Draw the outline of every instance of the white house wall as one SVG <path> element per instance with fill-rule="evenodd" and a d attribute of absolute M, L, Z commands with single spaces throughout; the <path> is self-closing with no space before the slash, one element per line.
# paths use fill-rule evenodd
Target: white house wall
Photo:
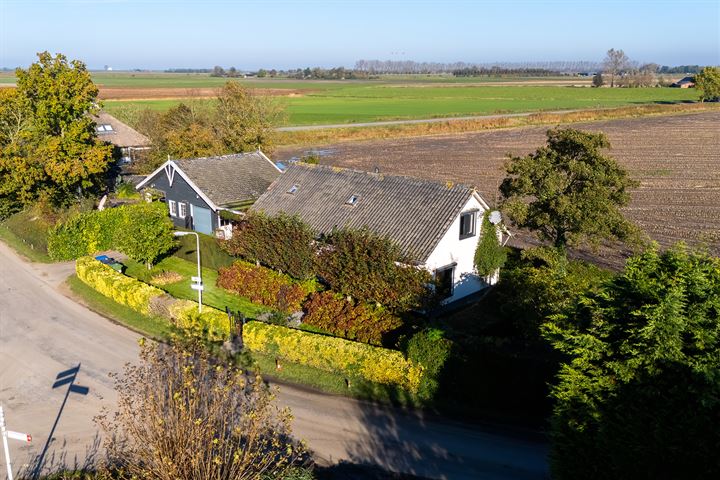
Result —
<path fill-rule="evenodd" d="M 431 272 L 454 263 L 456 264 L 453 276 L 453 295 L 445 301 L 451 302 L 476 292 L 486 287 L 488 284 L 474 272 L 474 256 L 480 234 L 482 217 L 485 211 L 484 206 L 472 195 L 461 212 L 477 210 L 475 230 L 476 234 L 472 237 L 460 239 L 460 215 L 456 218 L 426 262 L 425 267 Z"/>

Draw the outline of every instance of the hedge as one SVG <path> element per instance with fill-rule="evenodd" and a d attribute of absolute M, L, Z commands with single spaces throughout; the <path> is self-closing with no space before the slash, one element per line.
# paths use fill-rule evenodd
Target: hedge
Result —
<path fill-rule="evenodd" d="M 232 266 L 220 269 L 217 281 L 217 285 L 225 289 L 247 298 L 256 303 L 271 307 L 284 312 L 293 312 L 301 310 L 302 303 L 307 296 L 316 289 L 315 281 L 297 282 L 288 276 L 275 272 L 264 267 L 237 260 Z"/>
<path fill-rule="evenodd" d="M 336 372 L 351 376 L 358 376 L 370 381 L 383 384 L 396 385 L 416 394 L 421 384 L 423 373 L 423 367 L 405 358 L 402 352 L 350 341 L 335 337 L 324 336 L 300 330 L 253 321 L 245 324 L 243 337 L 245 346 L 250 350 L 270 355 L 293 362 L 331 372 Z"/>
<path fill-rule="evenodd" d="M 349 339 L 377 345 L 381 345 L 386 334 L 401 327 L 403 323 L 401 319 L 391 314 L 385 309 L 374 304 L 367 304 L 353 301 L 340 294 L 327 291 L 320 293 L 313 294 L 304 306 L 305 315 L 302 320 L 305 324 L 320 328 L 334 335 Z"/>

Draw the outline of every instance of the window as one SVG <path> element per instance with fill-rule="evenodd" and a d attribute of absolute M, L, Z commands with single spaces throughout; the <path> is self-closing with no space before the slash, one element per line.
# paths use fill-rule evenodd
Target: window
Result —
<path fill-rule="evenodd" d="M 435 283 L 436 293 L 438 294 L 440 299 L 445 299 L 451 297 L 453 293 L 454 282 L 453 281 L 455 265 L 454 264 L 435 270 Z"/>
<path fill-rule="evenodd" d="M 347 205 L 351 205 L 352 206 L 356 205 L 359 199 L 360 198 L 356 195 L 351 195 L 351 196 L 346 202 Z"/>
<path fill-rule="evenodd" d="M 169 200 L 168 202 L 170 215 L 174 217 L 178 216 L 177 215 L 177 202 L 175 201 Z"/>
<path fill-rule="evenodd" d="M 108 124 L 104 124 L 96 126 L 96 132 L 99 133 L 112 132 L 113 130 L 112 126 Z"/>
<path fill-rule="evenodd" d="M 291 194 L 295 194 L 299 187 L 299 185 L 295 184 L 293 185 L 292 185 L 290 189 L 288 189 L 286 193 Z"/>
<path fill-rule="evenodd" d="M 477 211 L 462 213 L 460 217 L 460 239 L 463 239 L 475 236 L 476 234 Z"/>
<path fill-rule="evenodd" d="M 182 218 L 186 218 L 187 216 L 187 204 L 183 202 L 181 202 L 177 205 L 179 205 L 179 217 Z"/>

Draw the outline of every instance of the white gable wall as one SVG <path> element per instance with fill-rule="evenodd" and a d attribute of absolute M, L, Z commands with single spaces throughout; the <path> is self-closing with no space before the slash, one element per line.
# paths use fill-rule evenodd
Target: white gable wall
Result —
<path fill-rule="evenodd" d="M 464 206 L 462 212 L 477 210 L 475 231 L 477 235 L 460 240 L 460 215 L 457 216 L 435 249 L 428 258 L 424 266 L 433 274 L 435 270 L 456 263 L 453 279 L 454 287 L 452 296 L 447 299 L 445 303 L 454 301 L 483 289 L 490 284 L 474 272 L 474 256 L 480 234 L 483 215 L 486 210 L 485 206 L 481 204 L 475 196 L 471 196 Z"/>

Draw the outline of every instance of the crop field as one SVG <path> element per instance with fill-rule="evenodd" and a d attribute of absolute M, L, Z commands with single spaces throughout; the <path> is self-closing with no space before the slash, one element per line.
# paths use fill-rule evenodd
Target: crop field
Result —
<path fill-rule="evenodd" d="M 716 253 L 720 253 L 720 128 L 720 112 L 715 112 L 573 124 L 574 128 L 606 132 L 613 147 L 607 152 L 617 159 L 642 185 L 632 193 L 632 202 L 625 212 L 628 217 L 635 222 L 654 240 L 665 246 L 681 241 L 696 245 L 706 245 Z M 430 178 L 441 181 L 450 181 L 475 185 L 486 200 L 493 205 L 497 200 L 497 186 L 504 176 L 503 166 L 508 154 L 524 155 L 544 144 L 546 127 L 528 127 L 463 134 L 345 143 L 318 147 L 323 163 L 369 171 L 378 166 L 382 172 Z M 282 161 L 305 154 L 308 149 L 284 148 L 275 153 L 274 158 Z M 619 257 L 616 252 L 603 251 L 607 263 L 617 264 Z M 517 244 L 523 244 L 531 239 L 527 233 L 517 232 Z"/>

